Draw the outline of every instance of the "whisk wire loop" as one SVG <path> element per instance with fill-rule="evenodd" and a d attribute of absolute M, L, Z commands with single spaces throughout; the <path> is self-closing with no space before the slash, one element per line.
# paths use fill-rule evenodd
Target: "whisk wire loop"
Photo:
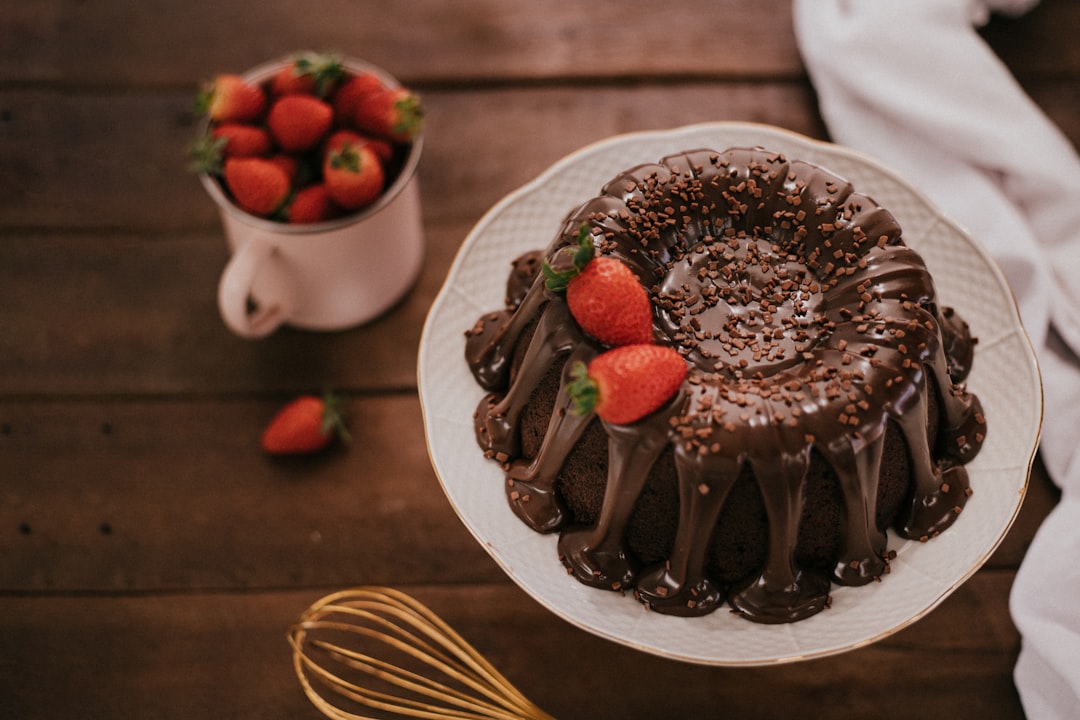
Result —
<path fill-rule="evenodd" d="M 434 612 L 410 596 L 393 588 L 361 587 L 330 594 L 312 605 L 289 630 L 295 670 L 306 694 L 316 707 L 333 720 L 369 720 L 367 716 L 343 708 L 340 699 L 399 716 L 419 718 L 456 718 L 462 720 L 553 720 L 516 689 L 498 670 Z M 372 640 L 442 675 L 449 683 L 348 646 Z M 357 678 L 371 677 L 396 690 L 389 692 L 362 686 Z M 393 694 L 404 690 L 408 695 Z"/>

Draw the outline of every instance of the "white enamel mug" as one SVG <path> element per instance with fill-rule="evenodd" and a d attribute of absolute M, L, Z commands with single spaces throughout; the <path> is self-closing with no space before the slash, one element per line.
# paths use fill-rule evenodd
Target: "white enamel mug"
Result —
<path fill-rule="evenodd" d="M 217 204 L 231 254 L 218 285 L 218 305 L 222 319 L 230 330 L 244 338 L 262 338 L 283 325 L 322 331 L 342 330 L 373 320 L 402 299 L 417 279 L 424 256 L 424 238 L 418 181 L 415 175 L 423 144 L 422 133 L 416 137 L 397 177 L 374 204 L 355 214 L 322 223 L 292 225 L 253 216 L 232 203 L 213 176 L 199 175 L 204 187 Z M 392 85 L 397 82 L 379 68 L 353 60 L 343 61 L 351 72 L 374 72 Z M 288 61 L 278 61 L 255 68 L 245 75 L 249 80 L 262 81 Z"/>

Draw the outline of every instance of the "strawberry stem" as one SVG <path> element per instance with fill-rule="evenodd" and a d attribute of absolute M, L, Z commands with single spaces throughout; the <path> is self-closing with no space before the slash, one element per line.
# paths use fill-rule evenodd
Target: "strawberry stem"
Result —
<path fill-rule="evenodd" d="M 398 119 L 391 130 L 397 134 L 406 134 L 411 133 L 418 129 L 422 123 L 424 115 L 423 107 L 417 95 L 409 92 L 395 103 Z"/>
<path fill-rule="evenodd" d="M 572 259 L 571 267 L 565 269 L 555 270 L 549 262 L 545 259 L 542 265 L 542 270 L 546 280 L 546 287 L 553 292 L 561 292 L 565 291 L 570 281 L 582 271 L 595 256 L 595 248 L 591 232 L 587 223 L 582 223 L 579 228 L 578 241 L 577 247 L 567 246 L 561 249 L 560 253 L 570 254 Z"/>
<path fill-rule="evenodd" d="M 345 76 L 345 69 L 339 57 L 332 53 L 305 53 L 294 58 L 294 73 L 298 76 L 309 76 L 315 81 L 315 92 L 318 97 L 325 97 L 336 82 Z"/>
<path fill-rule="evenodd" d="M 208 115 L 210 107 L 214 99 L 214 92 L 215 90 L 213 81 L 208 81 L 201 84 L 197 90 L 195 99 L 194 108 L 195 114 L 201 116 Z"/>
<path fill-rule="evenodd" d="M 343 443 L 347 444 L 352 441 L 347 428 L 346 419 L 341 398 L 330 392 L 325 392 L 323 396 L 324 408 L 320 429 L 323 434 L 335 433 Z"/>
<path fill-rule="evenodd" d="M 356 173 L 360 172 L 360 155 L 353 145 L 347 143 L 339 149 L 331 153 L 329 161 L 332 168 L 339 169 L 344 169 Z"/>
<path fill-rule="evenodd" d="M 228 141 L 225 137 L 216 138 L 209 132 L 193 140 L 189 150 L 190 161 L 189 168 L 192 172 L 199 172 L 217 176 L 221 175 L 223 166 L 224 148 Z"/>
<path fill-rule="evenodd" d="M 581 416 L 592 413 L 599 399 L 599 390 L 597 384 L 588 374 L 588 369 L 584 362 L 578 361 L 571 367 L 571 381 L 567 386 L 567 391 L 573 402 L 572 412 L 576 415 Z"/>

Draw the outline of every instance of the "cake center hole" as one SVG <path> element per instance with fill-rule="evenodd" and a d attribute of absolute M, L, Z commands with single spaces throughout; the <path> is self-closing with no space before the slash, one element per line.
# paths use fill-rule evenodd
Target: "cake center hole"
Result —
<path fill-rule="evenodd" d="M 803 355 L 823 339 L 826 329 L 820 311 L 823 304 L 822 287 L 802 259 L 761 238 L 733 237 L 721 239 L 707 238 L 670 263 L 655 298 L 660 325 L 675 344 L 685 349 L 687 358 L 705 372 L 720 371 L 743 377 L 767 376 L 803 362 Z"/>

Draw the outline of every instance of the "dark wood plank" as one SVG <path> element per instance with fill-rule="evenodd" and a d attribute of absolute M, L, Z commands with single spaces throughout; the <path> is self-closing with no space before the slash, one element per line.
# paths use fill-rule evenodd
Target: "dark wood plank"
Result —
<path fill-rule="evenodd" d="M 430 466 L 416 396 L 392 395 L 347 400 L 353 439 L 349 445 L 315 458 L 271 459 L 259 451 L 258 434 L 283 399 L 150 400 L 30 403 L 6 401 L 0 414 L 0 467 L 4 467 L 0 524 L 0 588 L 21 591 L 156 591 L 170 589 L 303 587 L 333 584 L 491 581 L 501 573 L 453 512 Z"/>
<path fill-rule="evenodd" d="M 1050 480 L 1042 460 L 1037 456 L 1031 475 L 1025 497 L 1015 521 L 997 549 L 987 561 L 986 566 L 990 568 L 1018 568 L 1038 528 L 1047 515 L 1056 505 L 1060 499 L 1060 489 Z"/>
<path fill-rule="evenodd" d="M 75 234 L 11 237 L 0 244 L 0 328 L 0 394 L 63 395 L 285 392 L 329 388 L 346 390 L 415 388 L 416 357 L 423 321 L 467 229 L 466 225 L 433 226 L 427 234 L 427 255 L 420 279 L 409 295 L 388 315 L 356 329 L 326 334 L 285 328 L 265 340 L 251 341 L 232 336 L 221 320 L 216 305 L 217 284 L 228 257 L 223 237 L 214 234 L 153 236 L 136 233 L 97 235 L 89 238 Z"/>
<path fill-rule="evenodd" d="M 1080 47 L 1075 41 L 1076 33 L 1080 26 L 1080 5 L 1072 0 L 1040 0 L 1031 11 L 1017 18 L 1001 14 L 994 15 L 986 26 L 980 29 L 981 34 L 1012 71 L 1024 79 L 1035 77 L 1066 79 L 1073 87 L 1080 64 Z"/>
<path fill-rule="evenodd" d="M 421 83 L 617 76 L 707 74 L 711 76 L 791 74 L 799 68 L 786 1 L 751 2 L 701 0 L 665 5 L 638 0 L 616 4 L 586 4 L 563 0 L 545 3 L 474 0 L 449 4 L 435 0 L 353 3 L 316 0 L 297 13 L 295 4 L 277 1 L 260 3 L 257 10 L 242 2 L 114 4 L 91 8 L 69 0 L 51 0 L 47 13 L 37 4 L 4 14 L 19 33 L 4 33 L 7 46 L 0 62 L 0 79 L 99 84 L 178 84 L 224 71 L 238 71 L 296 49 L 333 49 L 377 63 L 401 76 Z M 646 26 L 661 41 L 643 48 L 636 32 Z"/>
<path fill-rule="evenodd" d="M 1007 618 L 1006 601 L 1011 574 L 982 572 L 974 577 L 928 616 L 890 637 L 856 651 L 811 661 L 760 668 L 720 668 L 691 665 L 650 655 L 596 637 L 558 619 L 508 582 L 463 586 L 402 586 L 446 620 L 533 701 L 558 718 L 648 717 L 661 706 L 666 717 L 714 716 L 769 717 L 825 716 L 838 719 L 936 717 L 1023 718 L 1010 675 L 1020 640 Z M 76 705 L 82 716 L 101 719 L 141 717 L 183 720 L 198 717 L 314 719 L 321 716 L 306 700 L 293 673 L 285 633 L 302 611 L 331 589 L 251 594 L 84 595 L 0 596 L 0 692 L 8 716 L 22 718 L 66 717 Z"/>
<path fill-rule="evenodd" d="M 428 192 L 438 192 L 440 188 L 453 188 L 437 207 L 429 202 L 424 209 L 436 220 L 466 211 L 472 214 L 485 211 L 508 192 L 527 182 L 562 157 L 586 145 L 621 133 L 672 128 L 701 122 L 724 121 L 754 122 L 780 126 L 813 137 L 824 138 L 825 130 L 813 104 L 812 90 L 806 83 L 672 83 L 644 85 L 627 92 L 624 88 L 530 88 L 471 93 L 438 92 L 428 96 L 432 106 L 429 129 L 432 144 L 426 145 L 422 183 Z"/>
<path fill-rule="evenodd" d="M 221 71 L 239 71 L 297 49 L 332 49 L 374 61 L 413 83 L 432 84 L 659 77 L 770 78 L 802 74 L 788 1 L 699 0 L 662 4 L 639 0 L 610 4 L 580 3 L 568 0 L 546 2 L 469 0 L 449 4 L 436 0 L 408 0 L 392 3 L 349 3 L 315 0 L 298 13 L 294 2 L 261 2 L 256 10 L 242 1 L 90 5 L 72 0 L 13 4 L 4 14 L 0 43 L 0 82 L 27 82 L 105 86 L 186 84 Z M 984 33 L 1006 62 L 1021 74 L 1057 76 L 1080 69 L 1080 52 L 1073 41 L 1080 19 L 1080 11 L 1071 0 L 1046 0 L 1021 19 L 995 17 Z M 642 42 L 639 28 L 647 28 L 650 42 Z"/>
<path fill-rule="evenodd" d="M 104 720 L 126 718 L 250 718 L 313 720 L 323 717 L 304 696 L 292 668 L 285 632 L 317 593 L 309 592 L 292 594 L 242 595 L 171 595 L 0 597 L 0 692 L 5 716 L 13 718 L 82 717 Z"/>
<path fill-rule="evenodd" d="M 195 91 L 124 95 L 34 89 L 10 91 L 0 96 L 0 108 L 8 108 L 7 132 L 0 135 L 0 185 L 0 225 L 18 229 L 78 227 L 84 231 L 123 228 L 160 232 L 218 228 L 217 209 L 187 167 L 186 151 L 197 130 L 190 110 Z M 759 85 L 742 83 L 709 85 L 683 83 L 626 93 L 616 88 L 502 90 L 466 92 L 434 91 L 424 94 L 429 117 L 420 174 L 425 216 L 429 224 L 476 219 L 495 202 L 572 150 L 614 134 L 636 130 L 664 128 L 711 120 L 737 120 L 770 123 L 820 137 L 824 131 L 812 108 L 809 88 L 802 84 Z"/>

